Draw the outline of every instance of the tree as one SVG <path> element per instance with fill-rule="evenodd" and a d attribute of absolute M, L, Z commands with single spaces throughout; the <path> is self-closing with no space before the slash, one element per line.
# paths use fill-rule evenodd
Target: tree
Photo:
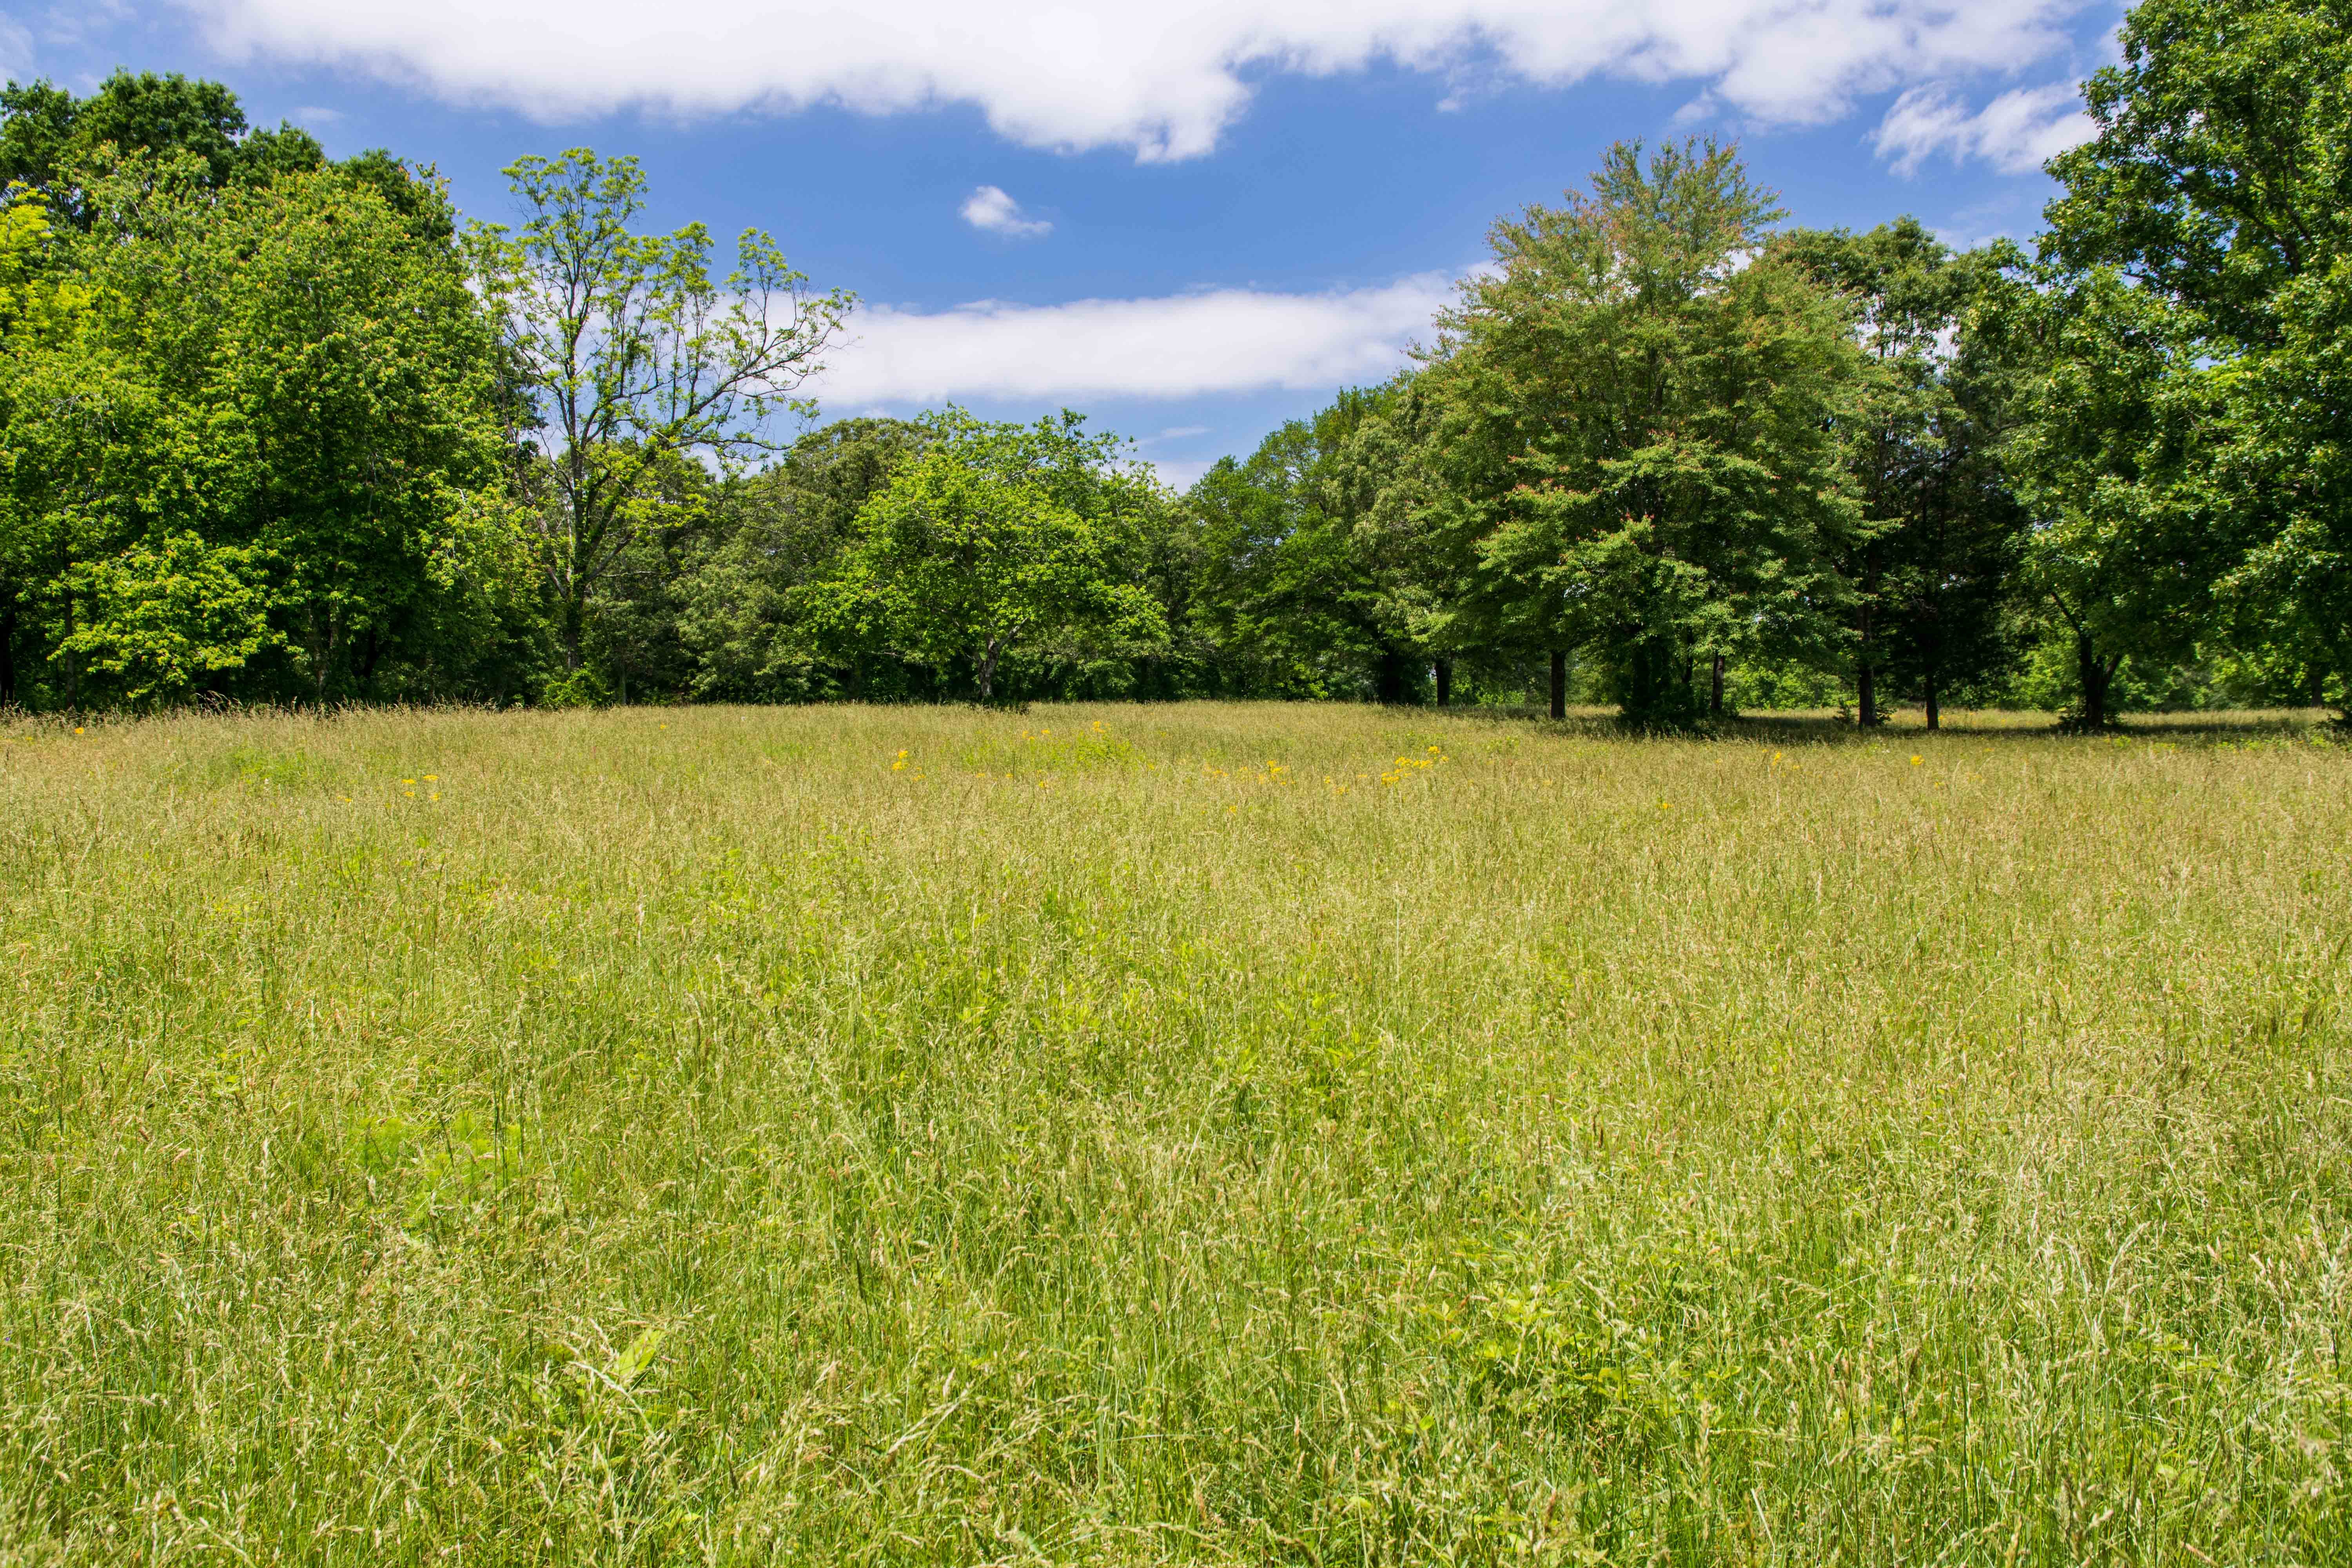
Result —
<path fill-rule="evenodd" d="M 1412 607 L 1402 591 L 1405 563 L 1371 518 L 1383 469 L 1360 456 L 1353 445 L 1399 396 L 1402 383 L 1381 387 L 1349 389 L 1307 420 L 1291 420 L 1267 436 L 1245 463 L 1224 458 L 1193 485 L 1186 505 L 1201 529 L 1203 565 L 1194 617 L 1239 689 L 1297 696 L 1367 695 L 1385 703 L 1405 700 L 1421 655 Z"/>
<path fill-rule="evenodd" d="M 854 655 L 832 660 L 795 605 L 795 593 L 828 574 L 855 536 L 857 515 L 906 460 L 931 439 L 929 426 L 896 419 L 852 418 L 823 426 L 798 438 L 780 461 L 759 473 L 720 483 L 712 497 L 714 544 L 681 584 L 680 635 L 696 659 L 694 689 L 698 696 L 736 700 L 803 700 L 835 695 L 868 696 L 871 672 Z"/>
<path fill-rule="evenodd" d="M 1864 362 L 1857 406 L 1842 429 L 1867 527 L 1855 532 L 1843 565 L 1853 594 L 1853 679 L 1861 724 L 1874 725 L 1884 717 L 1883 689 L 1915 692 L 1925 706 L 1928 728 L 1939 727 L 1941 699 L 1955 688 L 1989 678 L 2014 660 L 2007 600 L 2026 521 L 1998 460 L 2014 415 L 2019 368 L 2006 335 L 1986 323 L 2003 320 L 1995 297 L 2024 258 L 2005 244 L 1958 256 L 1909 216 L 1859 235 L 1844 231 L 1789 231 L 1774 237 L 1772 249 L 1853 302 Z"/>
<path fill-rule="evenodd" d="M 1780 215 L 1727 147 L 1686 142 L 1643 158 L 1638 144 L 1613 147 L 1588 195 L 1495 226 L 1495 269 L 1465 280 L 1422 376 L 1441 407 L 1419 449 L 1436 472 L 1417 480 L 1422 531 L 1471 564 L 1454 633 L 1529 646 L 1589 649 L 1603 663 L 1629 717 L 1671 719 L 1718 705 L 1724 661 L 1760 651 L 1831 658 L 1841 641 L 1848 595 L 1833 557 L 1863 530 L 1833 431 L 1846 414 L 1858 365 L 1843 305 L 1790 263 L 1762 250 L 1767 226 Z"/>
<path fill-rule="evenodd" d="M 131 163 L 91 187 L 92 229 L 63 244 L 58 265 L 80 277 L 89 302 L 76 330 L 11 358 L 4 446 L 8 489 L 0 514 L 0 573 L 40 663 L 55 673 L 49 700 L 170 701 L 200 690 L 263 698 L 430 694 L 462 685 L 497 634 L 489 622 L 508 596 L 490 579 L 510 569 L 511 517 L 497 495 L 499 447 L 490 398 L 492 330 L 452 246 L 425 244 L 367 183 L 331 169 L 217 191 L 205 184 L 201 163 L 186 156 Z"/>
<path fill-rule="evenodd" d="M 2050 205 L 2042 258 L 2071 297 L 2067 374 L 2096 381 L 2113 374 L 2079 358 L 2122 345 L 2149 381 L 2132 401 L 2175 447 L 2153 468 L 2127 450 L 2100 478 L 2134 499 L 2131 512 L 2114 511 L 2106 545 L 2124 552 L 2117 571 L 2196 572 L 2218 631 L 2273 647 L 2307 669 L 2306 684 L 2352 711 L 2352 392 L 2344 347 L 2352 317 L 2352 10 L 2337 0 L 2145 0 L 2125 18 L 2121 62 L 2094 74 L 2084 93 L 2097 134 L 2049 165 L 2066 190 Z M 2183 596 L 2168 589 L 2156 597 L 2168 607 Z"/>
<path fill-rule="evenodd" d="M 685 457 L 727 468 L 781 447 L 768 427 L 775 413 L 814 411 L 794 396 L 854 303 L 848 293 L 812 294 L 768 235 L 749 229 L 738 240 L 736 267 L 722 279 L 711 273 L 712 239 L 699 223 L 667 236 L 633 234 L 629 226 L 643 210 L 646 183 L 637 161 L 572 149 L 553 159 L 525 157 L 505 171 L 528 216 L 519 230 L 477 225 L 468 238 L 486 292 L 503 313 L 506 346 L 536 419 L 514 432 L 519 448 L 531 455 L 518 480 L 535 500 L 541 564 L 567 670 L 579 671 L 590 598 L 663 507 L 657 480 L 666 464 Z"/>
<path fill-rule="evenodd" d="M 2047 359 L 2028 397 L 2028 416 L 2010 444 L 2007 460 L 2033 520 L 2021 550 L 2021 584 L 2055 613 L 2074 647 L 2078 700 L 2066 723 L 2095 730 L 2113 722 L 2115 684 L 2127 660 L 2175 658 L 2189 652 L 2210 621 L 2212 588 L 2225 557 L 2228 502 L 2215 487 L 2216 395 L 2222 384 L 2200 349 L 2203 335 L 2164 297 L 2127 283 L 2114 268 L 2099 268 L 2023 302 Z"/>
<path fill-rule="evenodd" d="M 1122 543 L 1150 489 L 1147 474 L 1108 468 L 1117 442 L 1085 436 L 1075 415 L 1029 426 L 988 425 L 952 410 L 933 421 L 934 437 L 919 454 L 908 457 L 857 513 L 853 539 L 831 573 L 798 595 L 813 620 L 847 648 L 872 648 L 934 668 L 966 670 L 981 700 L 992 700 L 1006 656 L 1055 643 L 1070 655 L 1093 647 L 1133 652 L 1165 641 L 1167 628 L 1158 603 L 1121 570 Z"/>
<path fill-rule="evenodd" d="M 36 365 L 56 354 L 79 331 L 89 306 L 87 288 L 58 262 L 57 238 L 44 206 L 37 197 L 20 196 L 0 208 L 0 433 L 13 429 Z M 0 706 L 19 701 L 17 647 L 26 596 L 31 589 L 36 564 L 32 544 L 38 531 L 24 514 L 21 500 L 26 489 L 38 490 L 39 472 L 20 473 L 21 444 L 0 435 Z"/>
<path fill-rule="evenodd" d="M 275 130 L 253 130 L 233 90 L 216 82 L 118 69 L 85 100 L 43 80 L 0 88 L 0 188 L 17 184 L 37 193 L 64 224 L 85 230 L 97 219 L 89 188 L 91 181 L 142 156 L 159 170 L 173 153 L 199 161 L 190 183 L 215 191 L 237 182 L 264 183 L 281 174 L 311 172 L 325 164 L 322 150 L 307 132 L 284 122 Z"/>

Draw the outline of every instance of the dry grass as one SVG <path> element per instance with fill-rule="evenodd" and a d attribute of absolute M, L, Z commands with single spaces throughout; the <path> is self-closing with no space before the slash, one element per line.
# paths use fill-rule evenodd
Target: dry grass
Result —
<path fill-rule="evenodd" d="M 1363 709 L 1197 706 L 1035 710 L 831 710 L 194 719 L 12 732 L 0 764 L 0 1563 L 2342 1563 L 2352 1557 L 2352 1103 L 2347 1055 L 2352 752 L 2298 725 L 2230 721 L 2086 741 L 2011 728 L 1859 740 L 1816 721 L 1706 741 Z"/>

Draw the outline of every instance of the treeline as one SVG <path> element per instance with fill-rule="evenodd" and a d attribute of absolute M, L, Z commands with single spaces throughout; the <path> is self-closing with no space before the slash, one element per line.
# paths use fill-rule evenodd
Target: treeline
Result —
<path fill-rule="evenodd" d="M 943 413 L 818 425 L 802 392 L 855 303 L 812 289 L 763 233 L 744 234 L 725 265 L 705 230 L 642 234 L 637 166 L 581 151 L 513 165 L 517 225 L 460 224 L 437 177 L 380 152 L 336 163 L 298 129 L 255 130 L 218 85 L 121 73 L 83 100 L 40 83 L 0 95 L 0 701 L 35 709 L 219 701 L 872 700 L 1209 695 L 1614 705 L 1666 722 L 1766 706 L 1845 704 L 1865 724 L 1899 704 L 2030 703 L 2096 727 L 2130 706 L 2352 702 L 2352 247 L 2346 242 L 2352 22 L 2328 5 L 2146 0 L 2125 24 L 2122 60 L 2085 84 L 2096 137 L 2050 164 L 2063 188 L 2036 246 L 1955 250 L 1907 218 L 1864 233 L 1792 229 L 1729 150 L 1704 143 L 1613 150 L 1586 192 L 1496 224 L 1492 265 L 1468 279 L 1409 372 L 1284 427 L 1179 494 L 1075 415 L 1020 426 Z"/>

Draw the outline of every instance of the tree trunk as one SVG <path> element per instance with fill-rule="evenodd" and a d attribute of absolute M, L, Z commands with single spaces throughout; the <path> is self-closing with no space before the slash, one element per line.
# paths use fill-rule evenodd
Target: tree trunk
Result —
<path fill-rule="evenodd" d="M 987 646 L 975 671 L 979 698 L 984 703 L 992 698 L 993 674 L 1002 654 L 1009 645 L 1009 637 L 992 639 Z"/>
<path fill-rule="evenodd" d="M 321 710 L 324 706 L 324 696 L 330 668 L 337 640 L 335 626 L 331 613 L 325 619 L 322 632 L 315 607 L 312 614 L 312 633 L 310 640 L 314 671 L 314 703 Z"/>
<path fill-rule="evenodd" d="M 1931 667 L 1925 674 L 1925 727 L 1931 731 L 1938 731 L 1940 714 L 1938 683 L 1936 670 Z"/>
<path fill-rule="evenodd" d="M 2120 661 L 2119 658 L 2103 659 L 2098 655 L 2088 634 L 2077 633 L 2078 674 L 2083 689 L 2082 726 L 2087 730 L 2105 729 L 2110 721 L 2108 707 L 2111 680 Z"/>
<path fill-rule="evenodd" d="M 562 609 L 559 629 L 560 640 L 567 674 L 576 674 L 582 666 L 582 650 L 584 625 L 584 599 L 575 595 L 567 595 Z"/>
<path fill-rule="evenodd" d="M 1864 588 L 1858 620 L 1858 724 L 1864 729 L 1875 727 L 1880 721 L 1874 686 L 1874 655 L 1872 605 L 1877 588 L 1877 560 L 1874 549 L 1866 550 Z"/>
<path fill-rule="evenodd" d="M 1655 708 L 1657 685 L 1654 651 L 1647 641 L 1638 641 L 1632 650 L 1626 689 L 1622 704 L 1626 712 L 1646 719 Z"/>
<path fill-rule="evenodd" d="M 1377 700 L 1383 705 L 1397 705 L 1403 701 L 1404 668 L 1402 657 L 1393 650 L 1384 648 L 1380 655 L 1377 669 Z"/>
<path fill-rule="evenodd" d="M 1549 717 L 1554 720 L 1564 720 L 1566 715 L 1566 691 L 1567 686 L 1566 656 L 1564 650 L 1553 649 L 1549 658 Z"/>
<path fill-rule="evenodd" d="M 1440 658 L 1433 662 L 1433 676 L 1436 705 L 1441 708 L 1450 707 L 1452 678 L 1451 663 L 1449 659 Z"/>
<path fill-rule="evenodd" d="M 1718 653 L 1712 658 L 1709 705 L 1710 717 L 1720 720 L 1725 714 L 1726 659 L 1724 655 Z"/>

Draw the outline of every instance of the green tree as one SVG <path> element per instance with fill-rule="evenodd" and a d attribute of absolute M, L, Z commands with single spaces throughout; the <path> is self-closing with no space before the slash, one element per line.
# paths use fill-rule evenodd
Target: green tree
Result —
<path fill-rule="evenodd" d="M 26 457 L 23 442 L 10 438 L 29 394 L 37 405 L 38 368 L 73 341 L 88 317 L 89 291 L 79 278 L 59 261 L 58 241 L 41 201 L 21 195 L 0 209 L 0 706 L 19 701 L 18 646 L 26 617 L 26 602 L 40 563 L 34 542 L 41 531 L 25 513 L 23 497 L 42 488 L 38 467 L 20 471 Z"/>
<path fill-rule="evenodd" d="M 2203 338 L 2174 303 L 2100 267 L 2026 301 L 2045 363 L 2026 400 L 2027 416 L 2011 441 L 2007 461 L 2033 521 L 2021 548 L 2020 584 L 2054 614 L 2073 648 L 2076 694 L 2067 724 L 2097 730 L 2114 721 L 2118 679 L 2131 659 L 2157 662 L 2187 657 L 2210 624 L 2213 586 L 2227 557 L 2228 501 L 2215 487 L 2219 377 L 2204 357 Z"/>
<path fill-rule="evenodd" d="M 1154 486 L 1145 471 L 1114 467 L 1115 439 L 1086 437 L 1074 415 L 1028 426 L 984 424 L 953 409 L 933 420 L 934 436 L 923 451 L 906 459 L 856 514 L 854 537 L 830 574 L 799 595 L 812 620 L 849 649 L 875 649 L 938 669 L 964 671 L 982 701 L 993 697 L 1001 668 L 1014 650 L 1057 647 L 1066 658 L 1105 648 L 1129 654 L 1163 643 L 1168 629 L 1159 603 L 1122 570 L 1126 544 Z"/>
<path fill-rule="evenodd" d="M 2149 574 L 2155 587 L 2131 595 L 2175 617 L 2158 636 L 2178 629 L 2184 608 L 2211 613 L 2208 626 L 2305 667 L 2305 689 L 2352 706 L 2352 386 L 2346 358 L 2352 296 L 2352 10 L 2336 0 L 2144 0 L 2124 21 L 2121 62 L 2092 76 L 2084 92 L 2097 134 L 2049 165 L 2066 189 L 2049 207 L 2043 255 L 2068 298 L 2059 376 L 2102 384 L 2116 374 L 2082 359 L 2120 348 L 2144 381 L 2118 400 L 2150 439 L 2113 441 L 2113 453 L 2075 453 L 2089 467 L 2063 494 L 2116 493 L 2095 541 L 2117 574 Z M 2077 416 L 2056 395 L 2046 405 L 2053 424 Z M 2081 444 L 2056 429 L 2044 443 L 2063 452 Z M 2083 535 L 2080 519 L 2053 515 L 2052 527 Z"/>
<path fill-rule="evenodd" d="M 208 190 L 317 170 L 326 162 L 320 147 L 307 132 L 286 123 L 274 130 L 252 129 L 234 92 L 220 83 L 118 69 L 85 100 L 44 80 L 0 88 L 0 187 L 18 184 L 38 193 L 65 225 L 86 229 L 97 219 L 89 184 L 132 159 L 159 169 L 172 154 L 183 154 L 199 161 L 191 183 Z"/>
<path fill-rule="evenodd" d="M 1185 503 L 1199 530 L 1202 563 L 1193 617 L 1237 691 L 1289 696 L 1370 696 L 1382 702 L 1402 702 L 1416 686 L 1412 671 L 1423 662 L 1410 597 L 1402 592 L 1409 552 L 1397 551 L 1372 517 L 1381 469 L 1364 460 L 1354 444 L 1401 393 L 1393 386 L 1347 390 L 1308 419 L 1289 421 L 1267 436 L 1247 460 L 1223 459 L 1195 482 Z"/>
<path fill-rule="evenodd" d="M 1992 679 L 2016 659 L 2009 601 L 2026 521 L 1999 459 L 2014 416 L 2021 369 L 1999 309 L 2021 255 L 2005 244 L 1959 255 L 1936 239 L 1915 218 L 1906 217 L 1865 232 L 1797 230 L 1775 236 L 1771 249 L 1853 301 L 1864 359 L 1857 405 L 1842 430 L 1867 527 L 1853 533 L 1843 566 L 1853 590 L 1853 679 L 1861 724 L 1880 722 L 1885 690 L 1916 694 L 1931 729 L 1939 727 L 1941 700 L 1952 689 Z"/>
<path fill-rule="evenodd" d="M 1414 479 L 1422 531 L 1471 566 L 1447 636 L 1590 650 L 1602 663 L 1629 717 L 1675 717 L 1717 706 L 1726 660 L 1765 653 L 1831 658 L 1843 641 L 1849 597 L 1834 560 L 1865 527 L 1848 490 L 1836 429 L 1848 412 L 1858 366 L 1844 307 L 1790 262 L 1763 251 L 1767 227 L 1780 214 L 1727 147 L 1685 142 L 1643 158 L 1638 144 L 1615 146 L 1586 195 L 1496 225 L 1494 270 L 1466 279 L 1422 375 L 1440 406 L 1417 450 L 1435 472 Z"/>
<path fill-rule="evenodd" d="M 717 485 L 711 501 L 713 544 L 680 584 L 679 635 L 695 658 L 694 690 L 700 697 L 736 700 L 773 701 L 894 694 L 871 689 L 871 672 L 855 654 L 833 658 L 796 608 L 795 593 L 828 574 L 856 534 L 857 514 L 904 462 L 931 438 L 927 426 L 894 419 L 853 417 L 803 434 L 773 466 Z"/>
<path fill-rule="evenodd" d="M 590 601 L 583 639 L 583 667 L 594 679 L 582 684 L 578 695 L 605 690 L 622 703 L 658 696 L 677 700 L 692 694 L 698 664 L 680 625 L 687 607 L 686 586 L 714 547 L 716 484 L 704 466 L 685 456 L 675 456 L 645 483 L 657 500 L 614 561 L 598 594 Z"/>
<path fill-rule="evenodd" d="M 505 171 L 528 216 L 518 229 L 477 225 L 468 238 L 486 292 L 503 313 L 506 348 L 532 416 L 514 435 L 531 458 L 518 478 L 537 519 L 541 567 L 567 670 L 578 672 L 592 597 L 665 507 L 660 480 L 666 465 L 686 457 L 727 468 L 781 447 L 769 426 L 775 414 L 814 410 L 794 395 L 854 303 L 848 293 L 813 294 L 768 235 L 749 229 L 739 238 L 734 269 L 714 275 L 710 234 L 698 223 L 666 236 L 632 233 L 647 185 L 638 162 L 574 148 L 552 159 L 525 157 Z"/>
<path fill-rule="evenodd" d="M 92 187 L 92 229 L 64 245 L 59 264 L 79 274 L 89 303 L 76 331 L 11 359 L 4 446 L 8 489 L 0 520 L 0 570 L 60 700 L 169 701 L 203 689 L 237 696 L 331 698 L 449 690 L 465 686 L 494 633 L 482 617 L 511 595 L 485 579 L 511 569 L 512 515 L 497 497 L 499 443 L 490 399 L 493 331 L 453 247 L 429 245 L 363 181 L 331 169 L 225 189 L 208 188 L 197 161 L 178 157 L 122 169 Z"/>

